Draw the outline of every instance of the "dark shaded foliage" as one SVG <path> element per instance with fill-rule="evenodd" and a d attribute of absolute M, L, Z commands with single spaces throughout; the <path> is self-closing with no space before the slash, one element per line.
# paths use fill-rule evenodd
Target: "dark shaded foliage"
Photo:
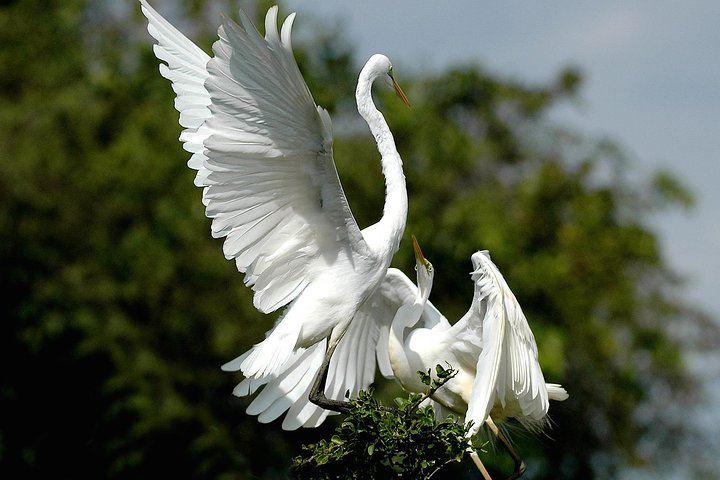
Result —
<path fill-rule="evenodd" d="M 395 398 L 395 407 L 387 407 L 374 398 L 372 389 L 360 392 L 358 399 L 348 399 L 351 410 L 336 429 L 329 441 L 324 439 L 315 444 L 303 446 L 304 454 L 293 460 L 293 472 L 298 480 L 307 479 L 358 479 L 401 478 L 428 479 L 451 462 L 460 462 L 471 445 L 465 437 L 471 425 L 465 425 L 452 416 L 442 422 L 437 420 L 430 406 L 420 406 L 422 402 L 456 376 L 456 370 L 437 365 L 437 380 L 433 380 L 428 372 L 418 372 L 422 381 L 428 388 L 427 394 L 411 394 L 406 398 Z"/>

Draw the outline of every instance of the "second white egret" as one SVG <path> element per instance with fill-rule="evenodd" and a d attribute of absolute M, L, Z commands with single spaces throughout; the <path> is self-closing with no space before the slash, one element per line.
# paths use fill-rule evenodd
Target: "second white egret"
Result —
<path fill-rule="evenodd" d="M 429 308 L 427 304 L 434 277 L 434 267 L 423 255 L 414 236 L 418 289 L 414 298 L 407 298 L 394 317 L 390 329 L 388 350 L 390 361 L 396 380 L 409 392 L 424 392 L 427 388 L 416 375 L 418 371 L 434 370 L 435 366 L 448 364 L 458 372 L 455 377 L 432 395 L 434 409 L 441 417 L 453 412 L 472 424 L 469 434 L 475 434 L 485 423 L 497 435 L 517 463 L 515 475 L 519 476 L 524 469 L 522 462 L 509 443 L 498 429 L 496 423 L 508 418 L 514 418 L 531 431 L 538 431 L 546 426 L 549 400 L 563 401 L 569 397 L 561 385 L 546 383 L 538 360 L 538 352 L 533 334 L 517 300 L 486 250 L 477 252 L 471 256 L 474 269 L 471 275 L 475 285 L 474 295 L 468 312 L 452 326 L 446 321 L 417 324 L 423 318 L 427 318 Z"/>

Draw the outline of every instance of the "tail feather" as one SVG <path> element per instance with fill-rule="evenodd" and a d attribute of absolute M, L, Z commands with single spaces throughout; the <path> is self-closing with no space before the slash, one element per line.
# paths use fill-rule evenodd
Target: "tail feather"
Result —
<path fill-rule="evenodd" d="M 247 353 L 240 365 L 240 369 L 247 378 L 253 378 L 257 379 L 280 374 L 282 367 L 286 364 L 293 354 L 302 326 L 301 322 L 291 320 L 283 316 L 265 339 L 251 348 Z"/>
<path fill-rule="evenodd" d="M 308 397 L 311 387 L 324 356 L 326 340 L 306 349 L 299 349 L 294 351 L 287 362 L 280 369 L 280 373 L 259 378 L 246 378 L 235 387 L 233 394 L 237 396 L 247 396 L 253 394 L 262 387 L 260 392 L 247 407 L 246 413 L 250 415 L 257 415 L 260 423 L 269 423 L 286 414 L 281 427 L 286 430 L 294 430 L 300 427 L 316 427 L 324 421 L 329 412 L 308 402 Z M 238 366 L 250 352 L 228 363 Z"/>
<path fill-rule="evenodd" d="M 253 415 L 259 415 L 258 420 L 262 423 L 267 423 L 274 420 L 287 411 L 297 401 L 304 396 L 308 396 L 313 381 L 322 361 L 324 348 L 324 341 L 306 350 L 299 356 L 291 362 L 291 366 L 279 377 L 268 383 L 263 390 L 248 407 L 247 413 Z"/>
<path fill-rule="evenodd" d="M 221 370 L 230 372 L 232 371 L 236 371 L 240 370 L 242 362 L 245 360 L 250 353 L 250 351 L 248 351 L 221 366 Z"/>
<path fill-rule="evenodd" d="M 546 384 L 548 395 L 548 399 L 556 401 L 563 401 L 570 397 L 565 389 L 561 385 L 557 384 Z"/>

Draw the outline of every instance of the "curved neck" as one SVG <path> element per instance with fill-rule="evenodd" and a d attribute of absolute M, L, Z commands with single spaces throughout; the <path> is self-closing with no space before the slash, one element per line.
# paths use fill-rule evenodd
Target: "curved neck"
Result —
<path fill-rule="evenodd" d="M 388 236 L 384 239 L 390 247 L 391 256 L 397 251 L 405 227 L 408 208 L 408 203 L 405 178 L 402 168 L 402 161 L 397 151 L 393 136 L 382 113 L 376 108 L 372 99 L 371 88 L 375 78 L 371 77 L 364 68 L 359 77 L 356 92 L 356 97 L 358 112 L 367 123 L 376 141 L 381 158 L 382 171 L 385 178 L 386 195 L 382 218 L 376 225 Z"/>
<path fill-rule="evenodd" d="M 421 298 L 416 298 L 414 303 L 401 306 L 395 316 L 391 325 L 388 340 L 388 350 L 390 361 L 395 377 L 404 388 L 409 391 L 421 392 L 425 391 L 425 387 L 416 374 L 418 370 L 424 370 L 424 365 L 412 365 L 407 353 L 405 342 L 405 329 L 414 326 L 419 320 L 423 310 L 424 306 Z"/>

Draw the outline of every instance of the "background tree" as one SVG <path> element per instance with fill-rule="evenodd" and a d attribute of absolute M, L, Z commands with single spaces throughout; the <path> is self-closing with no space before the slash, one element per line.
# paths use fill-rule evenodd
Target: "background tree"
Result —
<path fill-rule="evenodd" d="M 223 260 L 220 242 L 212 238 L 178 138 L 179 130 L 168 83 L 160 77 L 137 5 L 76 0 L 21 0 L 0 5 L 0 233 L 1 286 L 6 295 L 0 342 L 5 359 L 0 370 L 0 476 L 142 478 L 157 474 L 182 478 L 283 478 L 300 445 L 327 435 L 333 426 L 288 433 L 243 414 L 247 401 L 229 396 L 236 379 L 218 367 L 261 338 L 271 320 L 257 313 L 233 263 Z M 689 204 L 689 194 L 670 176 L 662 173 L 641 186 L 626 179 L 628 165 L 617 147 L 553 128 L 544 115 L 553 104 L 572 98 L 581 83 L 576 71 L 561 72 L 551 85 L 532 86 L 506 81 L 473 66 L 422 78 L 400 77 L 413 102 L 412 110 L 379 95 L 406 165 L 410 200 L 407 234 L 416 234 L 437 271 L 432 300 L 453 320 L 463 313 L 471 296 L 470 253 L 487 247 L 519 299 L 534 330 L 547 379 L 565 384 L 572 398 L 550 410 L 555 424 L 550 439 L 515 435 L 530 467 L 528 478 L 611 478 L 623 464 L 641 459 L 638 446 L 649 437 L 656 443 L 690 433 L 662 410 L 649 408 L 660 391 L 664 402 L 692 406 L 693 379 L 683 365 L 683 353 L 697 346 L 696 337 L 675 334 L 702 331 L 704 338 L 717 338 L 717 330 L 701 315 L 688 309 L 675 292 L 678 282 L 659 253 L 656 236 L 645 221 L 655 208 Z M 345 125 L 335 147 L 340 173 L 353 210 L 362 226 L 374 222 L 383 202 L 382 179 L 372 138 L 350 118 L 356 70 L 351 48 L 331 31 L 297 52 L 316 101 L 333 109 L 336 125 Z M 192 11 L 193 36 L 207 49 L 218 21 L 215 10 L 230 11 L 229 2 L 188 1 L 173 11 L 178 18 Z M 411 273 L 412 253 L 405 240 L 393 264 Z M 378 394 L 389 398 L 399 393 L 393 384 L 380 384 Z M 655 448 L 648 459 L 658 459 L 663 451 Z"/>

